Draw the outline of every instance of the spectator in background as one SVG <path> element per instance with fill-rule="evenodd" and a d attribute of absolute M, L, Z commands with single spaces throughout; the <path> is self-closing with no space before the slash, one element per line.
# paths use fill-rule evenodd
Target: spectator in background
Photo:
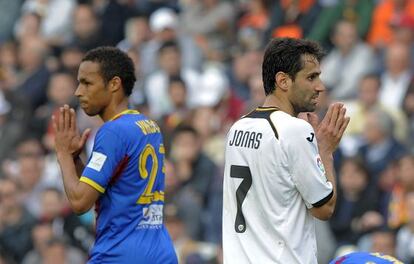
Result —
<path fill-rule="evenodd" d="M 384 228 L 373 232 L 370 236 L 371 236 L 371 247 L 370 252 L 379 252 L 386 255 L 395 256 L 396 243 L 396 239 L 394 231 L 391 230 L 386 228 Z"/>
<path fill-rule="evenodd" d="M 34 119 L 32 122 L 32 127 L 35 128 L 39 135 L 44 135 L 47 130 L 50 121 L 50 117 L 54 112 L 58 111 L 58 107 L 65 104 L 71 105 L 73 106 L 75 104 L 73 95 L 76 88 L 76 81 L 73 76 L 68 73 L 64 72 L 56 72 L 51 75 L 47 89 L 47 95 L 48 99 L 46 103 L 42 105 L 37 108 L 34 114 Z"/>
<path fill-rule="evenodd" d="M 92 6 L 85 4 L 79 4 L 75 9 L 73 13 L 72 32 L 73 36 L 69 44 L 77 46 L 81 48 L 81 50 L 86 51 L 101 45 L 102 42 L 101 27 L 99 19 L 97 15 L 92 8 Z"/>
<path fill-rule="evenodd" d="M 10 176 L 15 178 L 21 186 L 21 193 L 24 204 L 29 212 L 37 218 L 40 216 L 41 210 L 41 205 L 39 202 L 41 198 L 41 194 L 44 189 L 48 187 L 54 187 L 62 189 L 63 185 L 60 175 L 53 170 L 50 170 L 46 165 L 45 154 L 45 150 L 39 139 L 32 135 L 28 135 L 20 141 L 16 148 L 16 166 L 9 172 Z"/>
<path fill-rule="evenodd" d="M 199 80 L 199 73 L 192 68 L 188 68 L 184 66 L 181 60 L 181 50 L 179 46 L 176 42 L 170 41 L 163 43 L 159 50 L 158 55 L 160 70 L 148 76 L 145 86 L 145 93 L 148 100 L 149 109 L 152 117 L 158 119 L 163 115 L 172 112 L 172 105 L 171 100 L 168 95 L 168 79 L 178 77 L 182 78 L 186 85 L 188 96 L 187 106 L 191 107 L 195 105 L 196 95 L 198 90 Z"/>
<path fill-rule="evenodd" d="M 394 231 L 386 227 L 380 227 L 365 235 L 358 241 L 358 246 L 355 250 L 367 252 L 377 252 L 386 255 L 395 256 L 396 244 L 396 239 Z"/>
<path fill-rule="evenodd" d="M 253 0 L 251 1 L 244 1 L 240 6 L 239 17 L 237 21 L 237 36 L 238 48 L 243 52 L 251 50 L 257 50 L 263 47 L 263 43 L 262 42 L 265 37 L 267 31 L 269 27 L 270 19 L 270 14 L 272 5 L 272 1 L 266 0 Z"/>
<path fill-rule="evenodd" d="M 100 26 L 101 30 L 101 40 L 100 45 L 105 45 L 114 46 L 121 41 L 124 37 L 124 26 L 127 20 L 134 14 L 134 10 L 129 7 L 130 3 L 127 1 L 115 1 L 91 1 L 93 6 L 94 11 L 99 15 Z"/>
<path fill-rule="evenodd" d="M 171 100 L 172 108 L 171 112 L 164 114 L 160 119 L 159 123 L 164 135 L 164 140 L 166 148 L 169 149 L 170 145 L 171 136 L 176 127 L 183 123 L 187 123 L 190 118 L 191 110 L 188 106 L 188 91 L 186 85 L 184 81 L 181 77 L 177 76 L 173 76 L 169 78 L 168 91 L 168 96 Z"/>
<path fill-rule="evenodd" d="M 409 137 L 408 135 L 410 150 L 414 150 L 414 76 L 409 87 L 403 102 L 403 106 L 402 108 L 408 119 L 409 127 Z"/>
<path fill-rule="evenodd" d="M 251 75 L 261 74 L 261 67 L 263 56 L 263 51 L 251 50 L 244 52 L 239 52 L 235 54 L 227 73 L 230 84 L 230 87 L 234 95 L 244 101 L 247 101 L 250 97 L 250 90 L 248 84 L 249 79 Z"/>
<path fill-rule="evenodd" d="M 85 255 L 77 249 L 74 248 L 66 244 L 62 238 L 58 236 L 54 233 L 52 225 L 44 223 L 40 223 L 33 228 L 32 237 L 34 244 L 34 249 L 26 254 L 21 264 L 56 264 L 60 263 L 65 264 L 85 263 Z"/>
<path fill-rule="evenodd" d="M 372 17 L 372 21 L 367 39 L 368 43 L 369 43 L 374 47 L 379 50 L 386 48 L 392 41 L 394 37 L 392 26 L 392 21 L 406 15 L 413 16 L 414 12 L 414 0 L 383 0 L 377 4 L 373 12 Z"/>
<path fill-rule="evenodd" d="M 307 35 L 312 28 L 314 23 L 316 20 L 321 9 L 321 6 L 317 0 L 302 0 L 298 1 L 286 0 L 274 1 L 272 6 L 269 26 L 265 35 L 265 41 L 266 43 L 270 37 L 288 37 L 301 38 Z"/>
<path fill-rule="evenodd" d="M 361 77 L 368 73 L 373 71 L 375 63 L 375 57 L 374 53 L 369 46 L 360 41 L 356 26 L 353 22 L 342 20 L 335 25 L 332 41 L 334 47 L 321 62 L 321 68 L 322 72 L 321 77 L 322 80 L 329 90 L 330 97 L 334 100 L 348 100 L 356 98 L 357 92 L 357 86 Z"/>
<path fill-rule="evenodd" d="M 243 111 L 243 114 L 246 114 L 255 109 L 259 106 L 262 105 L 265 99 L 265 94 L 262 87 L 263 83 L 262 82 L 262 78 L 260 73 L 256 73 L 251 75 L 248 81 L 248 84 L 250 97 L 245 103 Z"/>
<path fill-rule="evenodd" d="M 406 143 L 408 138 L 408 128 L 407 119 L 404 113 L 398 108 L 394 108 L 383 105 L 379 100 L 379 96 L 381 83 L 378 75 L 373 74 L 369 74 L 362 77 L 359 82 L 357 99 L 346 102 L 347 112 L 351 119 L 345 134 L 344 140 L 347 140 L 348 145 L 347 148 L 352 148 L 351 153 L 355 155 L 355 148 L 359 147 L 363 142 L 362 136 L 366 127 L 365 125 L 367 121 L 367 116 L 371 110 L 377 108 L 387 113 L 392 119 L 394 125 L 393 132 L 397 140 L 403 143 Z"/>
<path fill-rule="evenodd" d="M 401 43 L 392 43 L 387 47 L 386 52 L 385 70 L 381 76 L 381 81 L 380 102 L 386 106 L 393 108 L 401 108 L 403 105 L 403 100 L 407 93 L 412 77 L 412 62 L 410 61 L 411 55 L 409 47 Z"/>
<path fill-rule="evenodd" d="M 209 223 L 220 215 L 220 209 L 216 211 L 207 210 L 210 208 L 209 204 L 213 201 L 217 201 L 221 196 L 215 199 L 214 195 L 218 194 L 212 192 L 213 181 L 217 176 L 219 172 L 214 162 L 205 155 L 201 150 L 201 143 L 199 135 L 193 127 L 184 125 L 177 127 L 173 134 L 170 153 L 170 158 L 173 162 L 175 169 L 175 174 L 180 184 L 178 190 L 170 200 L 174 202 L 179 206 L 178 210 L 182 210 L 183 221 L 186 227 L 188 234 L 192 239 L 200 241 L 209 241 L 218 242 L 220 239 L 220 226 L 214 226 L 210 229 Z"/>
<path fill-rule="evenodd" d="M 153 13 L 155 11 L 160 8 L 169 8 L 175 10 L 179 10 L 181 5 L 182 5 L 182 1 L 176 0 L 160 0 L 156 1 L 150 0 L 133 0 L 128 2 L 134 2 L 136 9 L 140 12 L 147 14 Z"/>
<path fill-rule="evenodd" d="M 23 40 L 29 38 L 40 37 L 41 36 L 40 31 L 41 23 L 41 19 L 40 15 L 34 12 L 25 12 L 19 19 L 19 23 L 15 24 L 14 31 L 15 38 L 20 42 L 25 41 Z"/>
<path fill-rule="evenodd" d="M 78 67 L 84 55 L 84 52 L 81 47 L 74 44 L 72 45 L 67 45 L 63 47 L 59 57 L 60 70 L 65 71 L 71 74 L 73 78 L 77 79 L 77 73 Z"/>
<path fill-rule="evenodd" d="M 84 226 L 82 224 L 79 218 L 71 210 L 64 196 L 62 191 L 54 187 L 50 187 L 43 190 L 41 194 L 41 201 L 40 199 L 41 206 L 40 221 L 48 223 L 52 226 L 53 232 L 56 236 L 65 238 L 69 244 L 76 247 L 86 253 L 88 253 L 94 241 L 94 237 L 88 229 Z"/>
<path fill-rule="evenodd" d="M 227 1 L 211 0 L 202 0 L 200 1 L 183 1 L 180 25 L 183 29 L 183 31 L 189 33 L 194 39 L 203 52 L 204 58 L 209 59 L 213 58 L 221 61 L 229 58 L 230 54 L 230 49 L 227 47 L 231 47 L 234 41 L 234 23 L 236 14 L 232 3 Z"/>
<path fill-rule="evenodd" d="M 371 22 L 372 11 L 374 7 L 374 0 L 366 0 L 362 1 L 356 0 L 339 0 L 335 5 L 326 5 L 321 11 L 309 34 L 305 37 L 319 42 L 325 46 L 329 46 L 329 35 L 331 32 L 333 27 L 341 20 L 346 20 L 356 24 L 357 32 L 358 36 L 362 39 L 364 39 L 369 29 Z"/>
<path fill-rule="evenodd" d="M 367 167 L 371 177 L 370 188 L 377 188 L 378 179 L 389 163 L 404 154 L 406 150 L 404 146 L 396 140 L 393 134 L 393 129 L 394 125 L 390 116 L 385 112 L 377 108 L 370 110 L 367 115 L 367 121 L 365 122 L 363 138 L 365 142 L 358 150 L 358 155 L 360 155 Z"/>
<path fill-rule="evenodd" d="M 344 160 L 341 166 L 338 177 L 339 181 L 338 190 L 337 207 L 330 221 L 331 227 L 336 239 L 338 246 L 342 246 L 356 243 L 359 237 L 365 233 L 384 224 L 384 219 L 377 211 L 377 194 L 375 189 L 369 189 L 368 186 L 370 179 L 369 173 L 362 161 L 356 158 L 350 158 Z"/>
<path fill-rule="evenodd" d="M 34 109 L 46 102 L 47 98 L 46 93 L 47 84 L 50 76 L 50 72 L 45 63 L 48 51 L 48 47 L 44 40 L 39 37 L 33 38 L 26 38 L 21 42 L 19 44 L 18 55 L 20 70 L 18 77 L 19 85 L 18 83 L 17 91 L 24 94 L 29 101 L 32 109 Z"/>
<path fill-rule="evenodd" d="M 225 135 L 221 132 L 222 126 L 221 120 L 219 114 L 213 106 L 201 106 L 193 110 L 192 114 L 191 123 L 194 128 L 198 133 L 200 137 L 202 149 L 205 154 L 218 166 L 222 168 L 224 164 L 224 155 L 223 150 L 225 146 Z"/>
<path fill-rule="evenodd" d="M 27 96 L 13 89 L 17 80 L 15 69 L 17 69 L 17 58 L 15 53 L 13 44 L 10 43 L 5 45 L 1 46 L 0 50 L 0 98 L 1 96 L 0 103 L 1 107 L 0 114 L 0 164 L 11 154 L 15 145 L 26 132 L 30 118 L 31 112 L 30 113 L 31 108 L 29 104 Z M 0 168 L 0 176 L 3 172 Z"/>
<path fill-rule="evenodd" d="M 146 76 L 160 69 L 161 65 L 157 64 L 158 54 L 164 42 L 176 42 L 181 52 L 180 56 L 183 67 L 199 70 L 201 68 L 202 60 L 202 55 L 201 51 L 194 41 L 193 37 L 188 35 L 184 32 L 182 32 L 179 26 L 179 18 L 173 10 L 168 8 L 160 8 L 150 15 L 149 22 L 150 29 L 153 34 L 152 39 L 146 44 L 141 52 L 141 63 L 144 76 Z"/>
<path fill-rule="evenodd" d="M 22 18 L 25 18 L 26 14 L 34 14 L 38 16 L 40 24 L 39 32 L 41 35 L 42 39 L 52 46 L 61 46 L 67 43 L 71 36 L 67 33 L 70 32 L 72 13 L 76 4 L 76 0 L 26 0 L 22 7 Z"/>
<path fill-rule="evenodd" d="M 5 0 L 0 0 L 0 45 L 5 42 L 10 40 L 13 34 L 13 28 L 15 23 L 18 18 L 22 3 L 25 1 L 23 0 L 17 0 L 13 1 Z"/>
<path fill-rule="evenodd" d="M 0 248 L 3 248 L 12 259 L 18 263 L 20 263 L 25 255 L 32 247 L 32 242 L 30 238 L 30 234 L 32 229 L 35 224 L 35 219 L 24 207 L 21 202 L 21 188 L 18 182 L 9 178 L 0 179 Z"/>
<path fill-rule="evenodd" d="M 391 26 L 393 34 L 393 43 L 400 43 L 409 47 L 411 55 L 411 61 L 414 61 L 414 14 L 405 14 L 401 16 L 396 16 L 391 22 Z M 384 56 L 385 55 L 383 50 L 381 49 L 380 54 L 382 61 L 383 66 Z"/>
<path fill-rule="evenodd" d="M 414 191 L 414 156 L 411 154 L 407 154 L 398 159 L 398 164 L 397 181 L 392 190 L 388 203 L 388 210 L 387 214 L 388 226 L 395 229 L 399 228 L 403 225 L 406 224 L 409 219 L 409 212 L 407 206 L 405 197 L 407 193 Z"/>
<path fill-rule="evenodd" d="M 406 205 L 407 215 L 407 223 L 401 227 L 397 233 L 396 250 L 396 256 L 400 259 L 405 263 L 414 263 L 414 192 L 410 191 L 404 195 L 404 200 Z"/>
<path fill-rule="evenodd" d="M 197 241 L 193 240 L 188 236 L 187 231 L 185 225 L 183 221 L 182 212 L 178 211 L 178 206 L 172 203 L 167 205 L 165 209 L 166 219 L 166 225 L 173 241 L 176 252 L 180 263 L 195 263 L 199 264 L 208 263 L 215 263 L 210 261 L 216 256 L 217 252 L 215 244 Z M 195 256 L 199 257 L 198 258 L 199 262 L 191 262 L 187 261 Z"/>
<path fill-rule="evenodd" d="M 117 47 L 126 52 L 131 49 L 135 49 L 139 52 L 143 47 L 146 42 L 150 40 L 150 31 L 147 18 L 143 16 L 130 17 L 126 22 L 124 30 L 125 38 L 117 44 Z"/>

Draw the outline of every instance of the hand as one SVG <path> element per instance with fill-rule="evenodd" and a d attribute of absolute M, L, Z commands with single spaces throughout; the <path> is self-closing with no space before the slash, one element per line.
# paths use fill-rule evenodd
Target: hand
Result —
<path fill-rule="evenodd" d="M 82 150 L 90 133 L 91 129 L 86 129 L 81 136 L 77 128 L 75 111 L 67 105 L 62 106 L 59 110 L 58 116 L 53 115 L 52 117 L 54 132 L 55 130 L 55 150 L 58 155 L 63 154 L 70 154 L 74 159 L 78 156 Z"/>
<path fill-rule="evenodd" d="M 349 123 L 350 119 L 349 117 L 345 117 L 346 109 L 342 103 L 335 103 L 330 105 L 326 114 L 322 121 L 319 124 L 319 120 L 316 114 L 312 113 L 307 113 L 305 117 L 303 114 L 299 117 L 309 122 L 313 127 L 315 131 L 316 137 L 318 142 L 319 152 L 325 152 L 331 154 L 333 153 L 339 144 L 345 130 Z"/>

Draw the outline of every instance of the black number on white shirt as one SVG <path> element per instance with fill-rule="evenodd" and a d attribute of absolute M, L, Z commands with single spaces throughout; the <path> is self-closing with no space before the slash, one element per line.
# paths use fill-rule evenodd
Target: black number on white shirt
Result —
<path fill-rule="evenodd" d="M 245 218 L 242 211 L 242 205 L 249 190 L 252 184 L 252 176 L 249 167 L 245 166 L 232 165 L 230 169 L 230 176 L 233 178 L 241 178 L 243 179 L 236 191 L 237 211 L 235 222 L 235 231 L 238 233 L 244 233 L 246 229 L 246 225 Z"/>

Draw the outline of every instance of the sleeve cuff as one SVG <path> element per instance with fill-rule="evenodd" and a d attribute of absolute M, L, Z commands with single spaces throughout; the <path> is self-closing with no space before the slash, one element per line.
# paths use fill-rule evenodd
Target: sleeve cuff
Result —
<path fill-rule="evenodd" d="M 94 181 L 89 178 L 88 178 L 84 176 L 83 176 L 78 180 L 81 182 L 83 182 L 89 185 L 98 191 L 98 192 L 103 193 L 105 192 L 105 189 L 100 185 Z"/>
<path fill-rule="evenodd" d="M 334 191 L 332 190 L 329 195 L 328 195 L 324 198 L 317 202 L 313 204 L 312 205 L 312 206 L 317 208 L 323 206 L 325 204 L 332 198 Z"/>

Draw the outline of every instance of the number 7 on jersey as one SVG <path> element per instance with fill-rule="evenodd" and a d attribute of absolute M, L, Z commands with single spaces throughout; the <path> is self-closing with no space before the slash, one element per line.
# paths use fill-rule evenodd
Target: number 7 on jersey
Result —
<path fill-rule="evenodd" d="M 235 222 L 235 231 L 238 233 L 244 233 L 246 229 L 246 225 L 245 218 L 242 211 L 242 205 L 249 190 L 252 184 L 252 176 L 249 167 L 245 166 L 232 165 L 230 169 L 230 177 L 235 178 L 241 178 L 243 179 L 236 191 L 237 211 Z"/>

